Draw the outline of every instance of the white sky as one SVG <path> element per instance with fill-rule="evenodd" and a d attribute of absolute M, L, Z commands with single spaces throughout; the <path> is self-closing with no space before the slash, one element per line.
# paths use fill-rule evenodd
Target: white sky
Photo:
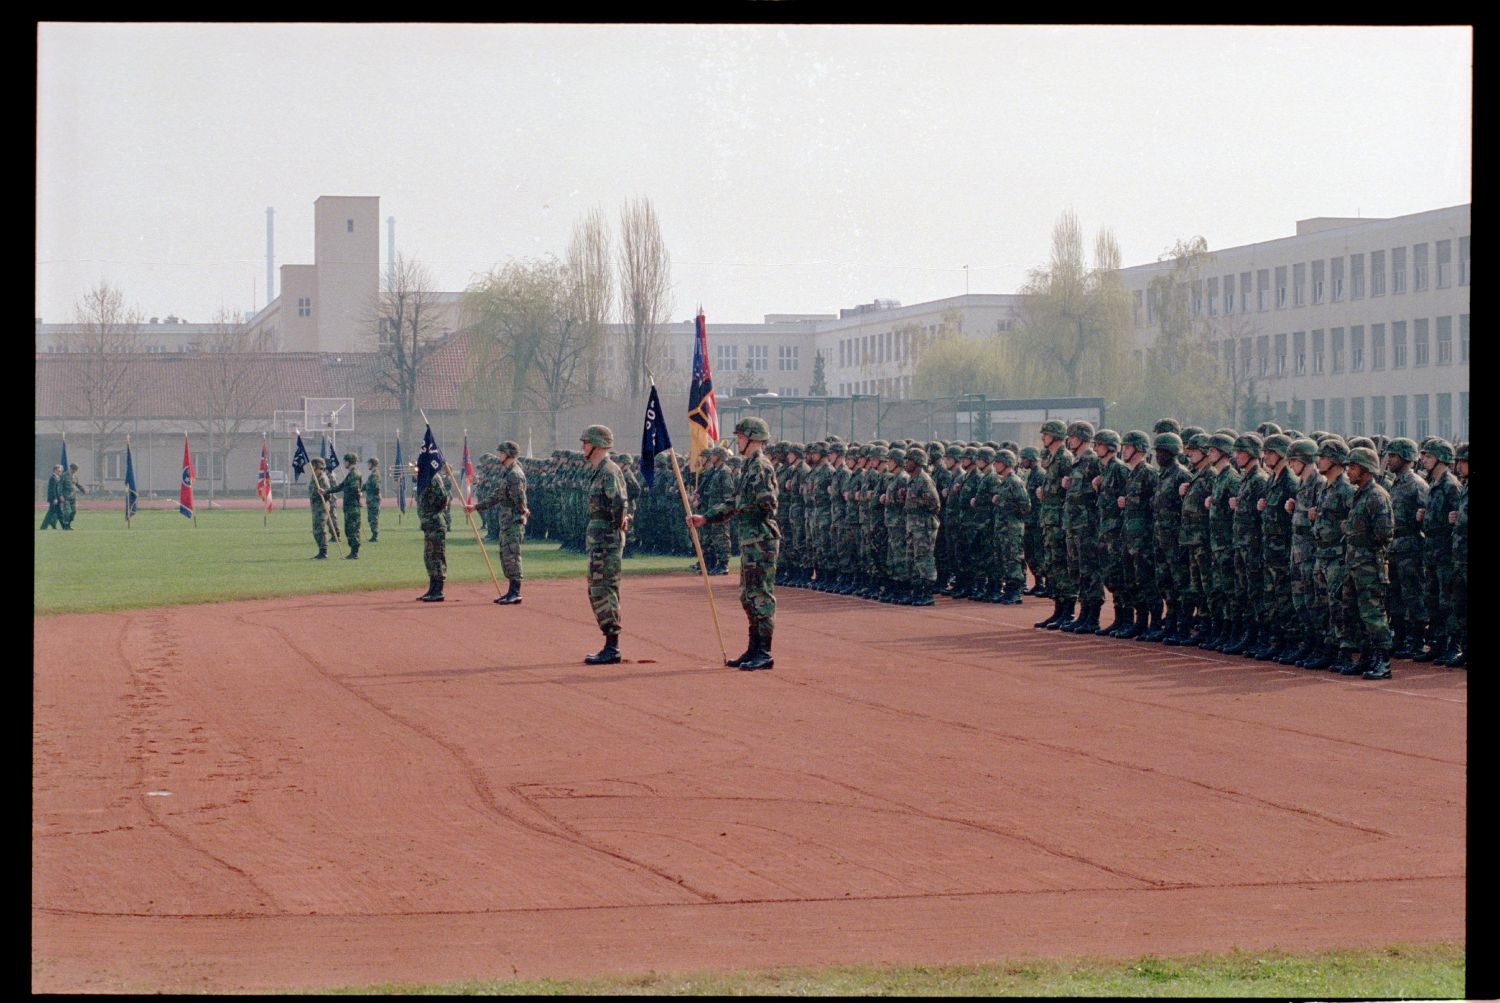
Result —
<path fill-rule="evenodd" d="M 386 216 L 395 216 L 398 251 L 426 262 L 442 290 L 457 290 L 510 257 L 565 253 L 573 222 L 598 204 L 616 225 L 623 200 L 642 194 L 654 200 L 673 262 L 673 320 L 688 318 L 701 302 L 710 322 L 759 322 L 765 313 L 830 312 L 880 297 L 914 303 L 964 292 L 988 292 L 1013 292 L 1048 255 L 1051 226 L 1070 207 L 1088 232 L 1111 227 L 1129 265 L 1153 261 L 1178 238 L 1202 234 L 1214 249 L 1290 235 L 1298 217 L 1393 216 L 1471 200 L 1472 33 L 1468 27 L 1320 28 L 857 26 L 40 24 L 38 31 L 36 316 L 63 323 L 84 291 L 105 278 L 148 316 L 174 313 L 195 322 L 265 304 L 265 208 L 275 207 L 275 264 L 312 263 L 312 204 L 319 195 L 380 195 L 382 261 Z"/>

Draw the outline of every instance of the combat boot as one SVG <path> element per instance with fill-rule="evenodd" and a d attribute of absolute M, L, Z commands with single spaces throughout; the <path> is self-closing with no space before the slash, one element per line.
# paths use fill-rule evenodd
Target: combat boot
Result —
<path fill-rule="evenodd" d="M 1103 604 L 1102 599 L 1082 604 L 1080 618 L 1072 624 L 1072 629 L 1068 632 L 1076 634 L 1092 634 L 1098 626 L 1098 617 Z"/>
<path fill-rule="evenodd" d="M 318 552 L 310 559 L 319 560 L 327 559 L 327 550 L 326 546 L 320 546 Z"/>
<path fill-rule="evenodd" d="M 912 598 L 910 604 L 914 606 L 935 606 L 935 601 L 932 594 L 934 590 L 934 583 L 924 581 L 914 582 Z"/>
<path fill-rule="evenodd" d="M 1254 651 L 1252 657 L 1260 661 L 1274 660 L 1283 649 L 1283 643 L 1278 634 L 1268 626 L 1264 632 L 1262 642 Z"/>
<path fill-rule="evenodd" d="M 1034 588 L 1032 594 L 1037 597 L 1042 598 L 1047 598 L 1052 597 L 1051 582 L 1047 579 L 1043 577 Z"/>
<path fill-rule="evenodd" d="M 1006 605 L 1017 605 L 1022 604 L 1022 591 L 1018 583 L 1011 583 L 1009 587 L 1002 596 L 1000 603 Z"/>
<path fill-rule="evenodd" d="M 1137 639 L 1146 628 L 1148 614 L 1145 606 L 1141 605 L 1128 606 L 1122 606 L 1122 618 L 1119 626 L 1108 632 L 1107 636 L 1124 640 Z"/>
<path fill-rule="evenodd" d="M 378 542 L 378 532 L 374 532 L 367 541 L 371 543 Z"/>
<path fill-rule="evenodd" d="M 1059 617 L 1045 627 L 1049 630 L 1061 630 L 1074 622 L 1074 616 L 1076 600 L 1059 600 Z"/>
<path fill-rule="evenodd" d="M 1228 643 L 1220 648 L 1221 653 L 1228 655 L 1237 655 L 1242 653 L 1249 645 L 1255 629 L 1252 623 L 1247 619 L 1242 621 L 1243 629 Z"/>
<path fill-rule="evenodd" d="M 1363 678 L 1373 680 L 1388 679 L 1392 677 L 1390 662 L 1390 655 L 1388 651 L 1381 650 L 1374 653 L 1374 654 L 1361 674 Z"/>
<path fill-rule="evenodd" d="M 1308 655 L 1308 642 L 1305 638 L 1298 641 L 1287 640 L 1285 648 L 1274 660 L 1283 665 L 1296 665 Z"/>
<path fill-rule="evenodd" d="M 1444 639 L 1444 646 L 1431 660 L 1432 664 L 1446 666 L 1450 665 L 1451 660 L 1459 654 L 1458 638 L 1453 635 L 1446 635 Z"/>
<path fill-rule="evenodd" d="M 1313 670 L 1325 670 L 1334 663 L 1337 651 L 1337 646 L 1326 642 L 1317 646 L 1314 652 L 1298 664 L 1304 669 Z"/>
<path fill-rule="evenodd" d="M 1400 643 L 1395 646 L 1392 653 L 1392 658 L 1403 659 L 1410 659 L 1423 652 L 1428 634 L 1425 624 L 1418 621 L 1407 621 L 1405 633 Z"/>
<path fill-rule="evenodd" d="M 1162 643 L 1166 646 L 1182 646 L 1186 644 L 1195 626 L 1195 620 L 1191 611 L 1184 613 L 1179 611 L 1175 615 L 1175 620 L 1172 630 L 1164 636 Z"/>
<path fill-rule="evenodd" d="M 434 576 L 432 580 L 432 588 L 428 595 L 420 597 L 421 601 L 428 602 L 444 602 L 443 587 L 445 579 L 439 576 Z"/>
<path fill-rule="evenodd" d="M 1086 618 L 1089 605 L 1087 601 L 1079 599 L 1077 603 L 1077 610 L 1075 615 L 1069 603 L 1069 614 L 1065 621 L 1061 621 L 1057 626 L 1058 630 L 1065 633 L 1074 633 Z"/>
<path fill-rule="evenodd" d="M 1466 668 L 1466 659 L 1467 641 L 1466 637 L 1454 639 L 1453 653 L 1439 663 L 1451 668 Z"/>
<path fill-rule="evenodd" d="M 1102 636 L 1117 636 L 1116 632 L 1124 628 L 1127 616 L 1127 607 L 1118 599 L 1113 599 L 1112 606 L 1112 612 L 1113 618 L 1110 624 L 1099 628 L 1096 633 Z"/>
<path fill-rule="evenodd" d="M 433 576 L 429 576 L 429 583 L 428 590 L 421 595 L 415 598 L 420 601 L 424 601 L 433 593 L 436 588 L 436 581 Z"/>
<path fill-rule="evenodd" d="M 1435 632 L 1431 642 L 1427 649 L 1413 656 L 1412 660 L 1421 663 L 1431 662 L 1444 653 L 1448 643 L 1447 635 Z"/>
<path fill-rule="evenodd" d="M 725 664 L 727 666 L 737 668 L 746 660 L 752 657 L 756 651 L 756 644 L 757 634 L 756 630 L 753 626 L 748 628 L 748 638 L 746 651 L 740 655 L 732 659 L 726 659 Z"/>
<path fill-rule="evenodd" d="M 771 649 L 772 630 L 768 627 L 762 627 L 753 632 L 754 642 L 754 648 L 749 657 L 741 661 L 738 667 L 742 671 L 750 671 L 770 669 L 774 666 Z"/>
<path fill-rule="evenodd" d="M 1051 615 L 1038 622 L 1033 625 L 1035 629 L 1048 629 L 1052 623 L 1056 621 L 1061 615 L 1062 604 L 1060 600 L 1054 599 L 1054 606 Z"/>
<path fill-rule="evenodd" d="M 583 662 L 590 665 L 607 664 L 615 664 L 621 661 L 620 653 L 618 647 L 618 632 L 605 633 L 605 645 L 598 653 L 584 657 Z"/>
<path fill-rule="evenodd" d="M 1164 639 L 1167 633 L 1163 610 L 1163 603 L 1159 602 L 1148 603 L 1145 608 L 1148 614 L 1148 622 L 1147 626 L 1136 639 L 1144 642 L 1159 643 Z"/>
<path fill-rule="evenodd" d="M 1343 675 L 1360 675 L 1363 670 L 1353 659 L 1354 652 L 1350 649 L 1341 647 L 1334 662 L 1329 665 L 1328 671 Z"/>
<path fill-rule="evenodd" d="M 1268 635 L 1269 630 L 1267 625 L 1263 623 L 1254 623 L 1249 632 L 1246 646 L 1239 652 L 1242 657 L 1253 659 Z"/>
<path fill-rule="evenodd" d="M 346 555 L 345 560 L 354 560 L 358 559 L 358 549 L 352 549 L 349 554 Z"/>
<path fill-rule="evenodd" d="M 521 583 L 517 580 L 509 580 L 507 592 L 493 601 L 497 604 L 502 605 L 518 604 L 522 602 L 521 591 Z"/>
<path fill-rule="evenodd" d="M 1242 619 L 1237 617 L 1228 617 L 1224 622 L 1221 634 L 1209 650 L 1224 652 L 1240 638 L 1248 628 Z"/>
<path fill-rule="evenodd" d="M 1228 619 L 1221 617 L 1211 619 L 1207 633 L 1197 646 L 1204 650 L 1215 650 L 1224 643 L 1226 633 L 1230 630 L 1231 623 Z"/>

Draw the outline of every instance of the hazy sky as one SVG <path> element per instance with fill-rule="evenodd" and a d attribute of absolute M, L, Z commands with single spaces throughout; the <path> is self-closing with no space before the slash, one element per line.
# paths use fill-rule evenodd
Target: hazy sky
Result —
<path fill-rule="evenodd" d="M 1298 217 L 1399 215 L 1470 201 L 1472 38 L 1469 28 L 1126 28 L 950 26 L 816 26 L 40 24 L 38 34 L 36 314 L 51 323 L 69 320 L 80 294 L 105 278 L 148 316 L 174 313 L 196 322 L 265 304 L 265 208 L 274 206 L 276 264 L 312 263 L 312 202 L 321 195 L 380 195 L 382 260 L 387 216 L 395 216 L 398 250 L 429 265 L 441 290 L 458 290 L 508 258 L 565 253 L 573 223 L 591 206 L 603 206 L 615 226 L 624 200 L 641 194 L 654 200 L 673 262 L 673 319 L 686 319 L 700 303 L 712 322 L 758 322 L 765 313 L 830 312 L 880 297 L 912 303 L 965 292 L 992 292 L 1013 292 L 1047 255 L 1054 220 L 1072 208 L 1088 233 L 1111 227 L 1129 265 L 1154 260 L 1178 238 L 1202 234 L 1212 249 L 1291 235 Z"/>

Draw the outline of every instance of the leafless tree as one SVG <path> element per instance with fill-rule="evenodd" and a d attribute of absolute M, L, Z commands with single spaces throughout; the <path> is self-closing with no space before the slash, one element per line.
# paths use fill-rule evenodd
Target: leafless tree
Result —
<path fill-rule="evenodd" d="M 201 424 L 209 436 L 209 452 L 219 471 L 218 486 L 227 490 L 228 459 L 236 447 L 240 431 L 247 420 L 263 419 L 273 376 L 271 364 L 264 354 L 270 351 L 269 332 L 247 330 L 239 317 L 221 311 L 214 317 L 212 329 L 199 343 L 200 356 L 195 360 L 206 414 Z M 215 492 L 215 478 L 209 477 L 209 496 L 212 503 Z"/>
<path fill-rule="evenodd" d="M 78 369 L 78 390 L 89 430 L 94 483 L 102 479 L 104 449 L 123 432 L 140 396 L 139 359 L 134 357 L 140 346 L 141 315 L 138 309 L 126 306 L 123 291 L 102 280 L 75 303 L 74 321 L 78 330 L 69 347 L 83 357 Z"/>
<path fill-rule="evenodd" d="M 627 202 L 621 214 L 621 240 L 618 258 L 622 315 L 628 341 L 625 364 L 627 389 L 632 398 L 643 396 L 649 381 L 645 370 L 658 368 L 664 352 L 663 325 L 667 322 L 671 308 L 670 257 L 663 240 L 654 206 L 648 198 L 642 197 Z"/>
<path fill-rule="evenodd" d="M 388 395 L 396 402 L 400 415 L 400 430 L 405 441 L 411 443 L 418 413 L 417 393 L 420 382 L 432 355 L 441 342 L 436 296 L 429 270 L 418 261 L 398 254 L 381 293 L 372 322 L 379 357 L 373 382 L 375 389 Z"/>
<path fill-rule="evenodd" d="M 596 206 L 575 223 L 568 251 L 567 264 L 574 315 L 578 321 L 583 353 L 583 366 L 586 385 L 591 395 L 601 391 L 604 378 L 604 347 L 605 327 L 612 313 L 614 298 L 614 280 L 611 258 L 611 237 L 607 218 L 602 208 Z"/>

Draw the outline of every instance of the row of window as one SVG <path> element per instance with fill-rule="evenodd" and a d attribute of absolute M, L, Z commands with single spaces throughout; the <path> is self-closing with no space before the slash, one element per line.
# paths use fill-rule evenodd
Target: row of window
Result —
<path fill-rule="evenodd" d="M 728 373 L 740 370 L 739 361 L 739 344 L 716 344 L 712 372 Z M 747 347 L 745 372 L 769 372 L 769 345 L 751 345 Z M 778 349 L 778 372 L 795 372 L 800 370 L 800 345 L 780 345 Z"/>
<path fill-rule="evenodd" d="M 1229 378 L 1247 374 L 1263 377 L 1301 376 L 1311 374 L 1375 371 L 1387 369 L 1387 324 L 1370 324 L 1367 334 L 1365 325 L 1317 330 L 1287 334 L 1248 336 L 1224 341 L 1216 348 Z M 1419 368 L 1435 363 L 1441 366 L 1454 364 L 1454 317 L 1444 316 L 1433 319 L 1421 318 L 1411 321 L 1409 354 L 1407 321 L 1396 321 L 1389 324 L 1390 369 Z M 1458 363 L 1470 363 L 1470 314 L 1458 316 Z M 1435 361 L 1432 353 L 1435 329 Z"/>
<path fill-rule="evenodd" d="M 1197 280 L 1190 289 L 1189 307 L 1193 317 L 1251 313 L 1271 310 L 1383 296 L 1388 290 L 1394 295 L 1406 293 L 1409 276 L 1413 292 L 1429 289 L 1429 243 L 1419 243 L 1412 246 L 1409 269 L 1406 246 L 1383 250 L 1311 261 L 1309 286 L 1309 263 L 1278 266 Z M 1433 245 L 1437 288 L 1449 288 L 1453 283 L 1453 240 L 1440 240 Z M 1155 325 L 1159 308 L 1153 289 L 1134 292 L 1134 322 L 1136 327 Z M 1471 285 L 1470 236 L 1459 237 L 1457 282 L 1461 286 Z"/>
<path fill-rule="evenodd" d="M 1381 396 L 1282 401 L 1275 403 L 1276 421 L 1301 429 L 1346 432 L 1349 436 L 1386 434 L 1392 437 L 1404 436 L 1420 440 L 1433 433 L 1452 442 L 1456 434 L 1461 441 L 1469 437 L 1469 392 L 1458 394 L 1458 413 L 1454 414 L 1454 395 L 1449 393 Z"/>
<path fill-rule="evenodd" d="M 903 363 L 912 361 L 915 353 L 923 346 L 935 341 L 939 328 L 939 324 L 929 324 L 925 328 L 914 325 L 880 333 L 839 339 L 838 367 L 849 368 L 892 361 Z M 1009 329 L 1010 321 L 999 321 L 997 325 L 997 334 L 1001 329 L 999 324 L 1006 324 L 1005 330 Z"/>
<path fill-rule="evenodd" d="M 906 399 L 911 397 L 911 375 L 862 380 L 838 383 L 837 396 L 849 396 L 857 394 L 877 394 L 898 399 Z"/>

